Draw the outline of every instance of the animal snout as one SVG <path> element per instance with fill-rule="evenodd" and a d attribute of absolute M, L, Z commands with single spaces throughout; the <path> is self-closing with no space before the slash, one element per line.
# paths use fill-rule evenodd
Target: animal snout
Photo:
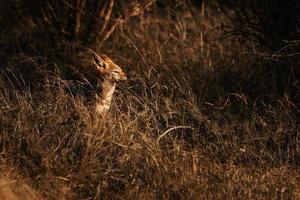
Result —
<path fill-rule="evenodd" d="M 119 75 L 121 75 L 120 78 L 120 80 L 127 80 L 128 79 L 128 75 L 125 73 L 123 72 Z"/>

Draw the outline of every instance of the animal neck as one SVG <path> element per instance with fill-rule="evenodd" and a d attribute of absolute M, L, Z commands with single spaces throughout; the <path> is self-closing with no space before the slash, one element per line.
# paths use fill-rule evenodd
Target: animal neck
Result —
<path fill-rule="evenodd" d="M 101 85 L 102 89 L 102 93 L 101 95 L 103 99 L 109 98 L 111 99 L 115 89 L 116 83 L 115 83 L 108 81 L 103 81 Z"/>
<path fill-rule="evenodd" d="M 110 107 L 113 94 L 115 90 L 116 83 L 108 81 L 103 81 L 101 82 L 100 82 L 98 87 L 102 88 L 101 89 L 101 92 L 97 95 L 96 112 L 102 114 L 108 111 Z"/>

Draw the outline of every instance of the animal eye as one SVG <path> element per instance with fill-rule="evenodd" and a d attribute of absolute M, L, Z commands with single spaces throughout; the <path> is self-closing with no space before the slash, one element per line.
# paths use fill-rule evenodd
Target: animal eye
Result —
<path fill-rule="evenodd" d="M 113 74 L 119 74 L 121 72 L 115 71 L 110 72 Z"/>

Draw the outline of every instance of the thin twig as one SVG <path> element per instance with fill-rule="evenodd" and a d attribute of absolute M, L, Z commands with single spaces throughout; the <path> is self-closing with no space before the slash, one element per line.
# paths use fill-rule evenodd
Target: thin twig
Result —
<path fill-rule="evenodd" d="M 158 145 L 160 141 L 166 134 L 167 134 L 172 131 L 178 129 L 192 129 L 193 131 L 194 128 L 190 126 L 175 126 L 177 127 L 173 127 L 169 129 L 163 133 L 158 137 L 156 141 L 157 143 Z"/>

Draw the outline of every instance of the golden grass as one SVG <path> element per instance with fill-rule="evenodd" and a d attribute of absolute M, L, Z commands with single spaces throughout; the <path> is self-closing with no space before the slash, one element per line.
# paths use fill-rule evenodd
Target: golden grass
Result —
<path fill-rule="evenodd" d="M 175 20 L 154 11 L 146 16 L 134 19 L 121 27 L 100 50 L 114 57 L 115 61 L 131 75 L 130 79 L 118 87 L 110 113 L 105 117 L 96 119 L 81 98 L 72 96 L 66 92 L 60 84 L 59 74 L 42 74 L 43 87 L 37 91 L 32 88 L 20 91 L 7 86 L 9 82 L 3 76 L 0 82 L 0 121 L 0 136 L 1 164 L 5 169 L 0 176 L 0 198 L 7 199 L 191 199 L 295 199 L 300 198 L 299 147 L 299 129 L 297 104 L 287 95 L 278 94 L 268 89 L 268 81 L 265 76 L 254 69 L 249 69 L 255 61 L 243 53 L 244 46 L 237 41 L 213 41 L 220 32 L 212 31 L 219 21 L 226 20 L 207 9 L 206 19 L 191 12 L 178 12 Z M 52 65 L 45 60 L 37 63 L 33 60 L 30 65 Z M 12 170 L 15 175 L 7 176 Z"/>

